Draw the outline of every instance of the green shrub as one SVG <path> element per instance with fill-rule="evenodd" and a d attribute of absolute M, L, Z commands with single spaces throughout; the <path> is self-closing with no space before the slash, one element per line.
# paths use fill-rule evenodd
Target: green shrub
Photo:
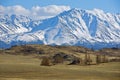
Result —
<path fill-rule="evenodd" d="M 41 63 L 42 66 L 50 66 L 51 64 L 50 59 L 47 57 L 43 57 Z"/>

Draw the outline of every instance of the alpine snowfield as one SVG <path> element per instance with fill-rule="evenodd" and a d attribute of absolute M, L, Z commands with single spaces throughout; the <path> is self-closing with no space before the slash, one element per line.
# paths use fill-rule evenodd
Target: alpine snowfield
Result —
<path fill-rule="evenodd" d="M 57 45 L 73 45 L 82 46 L 95 49 L 115 47 L 120 47 L 120 14 L 116 14 L 106 13 L 104 11 L 97 9 L 91 10 L 80 10 L 75 8 L 68 11 L 65 11 L 54 17 L 42 20 L 38 20 L 30 19 L 29 17 L 21 15 L 17 15 L 13 14 L 14 15 L 10 15 L 4 14 L 6 15 L 0 15 L 0 48 L 6 48 L 10 47 L 14 45 L 33 44 L 38 44 Z"/>

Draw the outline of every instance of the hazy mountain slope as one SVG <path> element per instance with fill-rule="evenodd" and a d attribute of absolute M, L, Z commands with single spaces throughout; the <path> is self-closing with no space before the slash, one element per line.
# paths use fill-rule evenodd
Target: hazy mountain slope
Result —
<path fill-rule="evenodd" d="M 3 43 L 10 46 L 12 45 L 19 44 L 31 44 L 29 43 L 36 44 L 49 44 L 54 45 L 52 44 L 59 45 L 76 45 L 83 46 L 91 48 L 97 48 L 95 49 L 106 47 L 120 47 L 120 14 L 116 14 L 106 13 L 101 10 L 96 9 L 92 10 L 93 11 L 87 10 L 72 9 L 68 11 L 66 11 L 52 18 L 50 18 L 48 19 L 35 21 L 27 17 L 23 16 L 18 16 L 14 15 L 8 16 L 9 15 L 0 16 L 0 39 L 1 42 L 0 47 L 3 47 Z"/>

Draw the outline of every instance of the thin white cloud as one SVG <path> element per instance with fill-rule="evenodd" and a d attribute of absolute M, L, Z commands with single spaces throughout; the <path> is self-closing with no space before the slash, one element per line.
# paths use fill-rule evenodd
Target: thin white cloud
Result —
<path fill-rule="evenodd" d="M 68 6 L 63 6 L 51 5 L 43 7 L 38 6 L 34 6 L 30 9 L 27 9 L 23 7 L 20 5 L 11 6 L 5 7 L 1 5 L 0 6 L 0 13 L 6 14 L 10 14 L 11 16 L 11 14 L 22 15 L 29 16 L 33 18 L 47 18 L 52 17 L 66 10 L 69 10 L 71 8 Z"/>
<path fill-rule="evenodd" d="M 19 5 L 11 6 L 5 7 L 0 5 L 0 11 L 5 14 L 10 14 L 23 15 L 29 15 L 30 11 Z"/>

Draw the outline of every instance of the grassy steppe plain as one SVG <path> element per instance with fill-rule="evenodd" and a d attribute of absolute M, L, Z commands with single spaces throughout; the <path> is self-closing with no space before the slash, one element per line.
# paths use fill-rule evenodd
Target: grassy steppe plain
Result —
<path fill-rule="evenodd" d="M 0 54 L 0 80 L 120 80 L 120 62 L 115 62 L 105 63 L 98 65 L 83 66 L 77 65 L 65 65 L 61 64 L 52 66 L 40 66 L 40 60 L 36 58 L 33 57 L 35 56 L 28 55 L 30 56 L 16 55 L 4 54 Z"/>

